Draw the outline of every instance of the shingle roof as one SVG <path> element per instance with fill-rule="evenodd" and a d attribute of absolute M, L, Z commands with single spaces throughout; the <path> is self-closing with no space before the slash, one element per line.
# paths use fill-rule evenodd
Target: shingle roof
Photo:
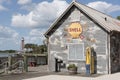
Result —
<path fill-rule="evenodd" d="M 120 25 L 115 24 L 118 23 L 120 24 L 120 20 L 119 22 L 117 19 L 112 18 L 112 17 L 105 14 L 96 10 L 89 7 L 75 2 L 74 4 L 79 8 L 83 10 L 82 11 L 86 13 L 86 14 L 97 22 L 104 28 L 108 31 L 117 30 L 115 31 L 120 31 Z M 105 19 L 106 17 L 106 21 Z"/>
<path fill-rule="evenodd" d="M 114 18 L 112 18 L 112 17 L 105 14 L 101 12 L 87 6 L 76 2 L 74 1 L 73 1 L 61 16 L 53 23 L 45 34 L 46 38 L 48 34 L 49 36 L 52 34 L 49 35 L 50 31 L 53 29 L 54 29 L 55 26 L 64 16 L 71 8 L 71 7 L 75 6 L 76 7 L 82 11 L 86 14 L 98 24 L 103 27 L 106 31 L 110 32 L 111 31 L 116 31 L 120 32 L 120 21 Z"/>

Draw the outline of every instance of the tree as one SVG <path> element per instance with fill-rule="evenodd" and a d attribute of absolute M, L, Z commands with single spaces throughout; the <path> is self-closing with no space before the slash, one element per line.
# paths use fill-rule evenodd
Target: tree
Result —
<path fill-rule="evenodd" d="M 117 19 L 120 20 L 120 16 L 117 16 Z"/>
<path fill-rule="evenodd" d="M 27 53 L 37 53 L 44 54 L 42 53 L 47 52 L 47 47 L 45 45 L 41 45 L 33 44 L 27 43 L 29 44 L 25 44 L 26 52 Z"/>
<path fill-rule="evenodd" d="M 31 47 L 32 45 L 28 43 L 27 45 L 26 43 L 24 48 L 26 48 L 26 52 L 29 53 L 31 51 Z"/>
<path fill-rule="evenodd" d="M 35 44 L 28 43 L 24 45 L 26 46 L 23 48 L 26 48 L 26 52 L 29 53 L 30 53 L 34 52 L 36 47 L 34 47 L 38 45 Z"/>
<path fill-rule="evenodd" d="M 40 53 L 43 54 L 45 52 L 47 52 L 47 48 L 46 45 L 42 45 L 38 46 L 40 47 Z"/>
<path fill-rule="evenodd" d="M 37 50 L 38 45 L 36 44 L 31 44 L 31 48 L 34 54 L 35 52 L 36 54 Z"/>

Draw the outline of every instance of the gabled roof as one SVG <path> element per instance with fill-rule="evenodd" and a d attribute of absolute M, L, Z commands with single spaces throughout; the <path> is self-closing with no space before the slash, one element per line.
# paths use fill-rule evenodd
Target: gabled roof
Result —
<path fill-rule="evenodd" d="M 65 15 L 69 13 L 72 7 L 75 7 L 82 11 L 84 13 L 91 19 L 96 23 L 102 27 L 102 28 L 108 32 L 115 31 L 116 31 L 120 32 L 120 21 L 111 17 L 112 16 L 109 16 L 101 12 L 87 6 L 76 2 L 77 1 L 73 1 L 69 6 L 60 17 L 56 20 L 55 21 L 50 27 L 44 35 L 46 36 L 44 37 L 48 37 L 52 35 L 56 30 L 60 24 L 57 23 L 60 22 L 62 19 L 63 18 L 67 17 L 69 15 Z"/>

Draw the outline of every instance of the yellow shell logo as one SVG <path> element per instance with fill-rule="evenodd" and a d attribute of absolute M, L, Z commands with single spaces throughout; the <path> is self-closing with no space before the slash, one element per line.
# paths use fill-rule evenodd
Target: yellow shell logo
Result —
<path fill-rule="evenodd" d="M 80 24 L 81 23 L 75 22 L 71 23 L 71 24 L 68 29 L 69 34 L 73 37 L 71 38 L 78 38 L 82 32 L 82 28 Z"/>

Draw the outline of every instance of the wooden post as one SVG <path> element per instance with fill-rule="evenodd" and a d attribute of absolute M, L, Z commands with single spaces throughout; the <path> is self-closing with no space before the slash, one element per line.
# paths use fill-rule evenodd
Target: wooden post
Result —
<path fill-rule="evenodd" d="M 24 71 L 27 72 L 28 72 L 28 66 L 27 61 L 28 63 L 27 58 L 27 57 L 28 56 L 24 55 Z"/>
<path fill-rule="evenodd" d="M 8 58 L 8 66 L 11 67 L 12 63 L 12 58 L 11 54 Z"/>
<path fill-rule="evenodd" d="M 7 75 L 8 71 L 8 67 L 10 71 L 11 70 L 12 60 L 12 56 L 10 56 L 12 55 L 8 56 L 8 62 L 5 63 L 5 72 Z"/>

